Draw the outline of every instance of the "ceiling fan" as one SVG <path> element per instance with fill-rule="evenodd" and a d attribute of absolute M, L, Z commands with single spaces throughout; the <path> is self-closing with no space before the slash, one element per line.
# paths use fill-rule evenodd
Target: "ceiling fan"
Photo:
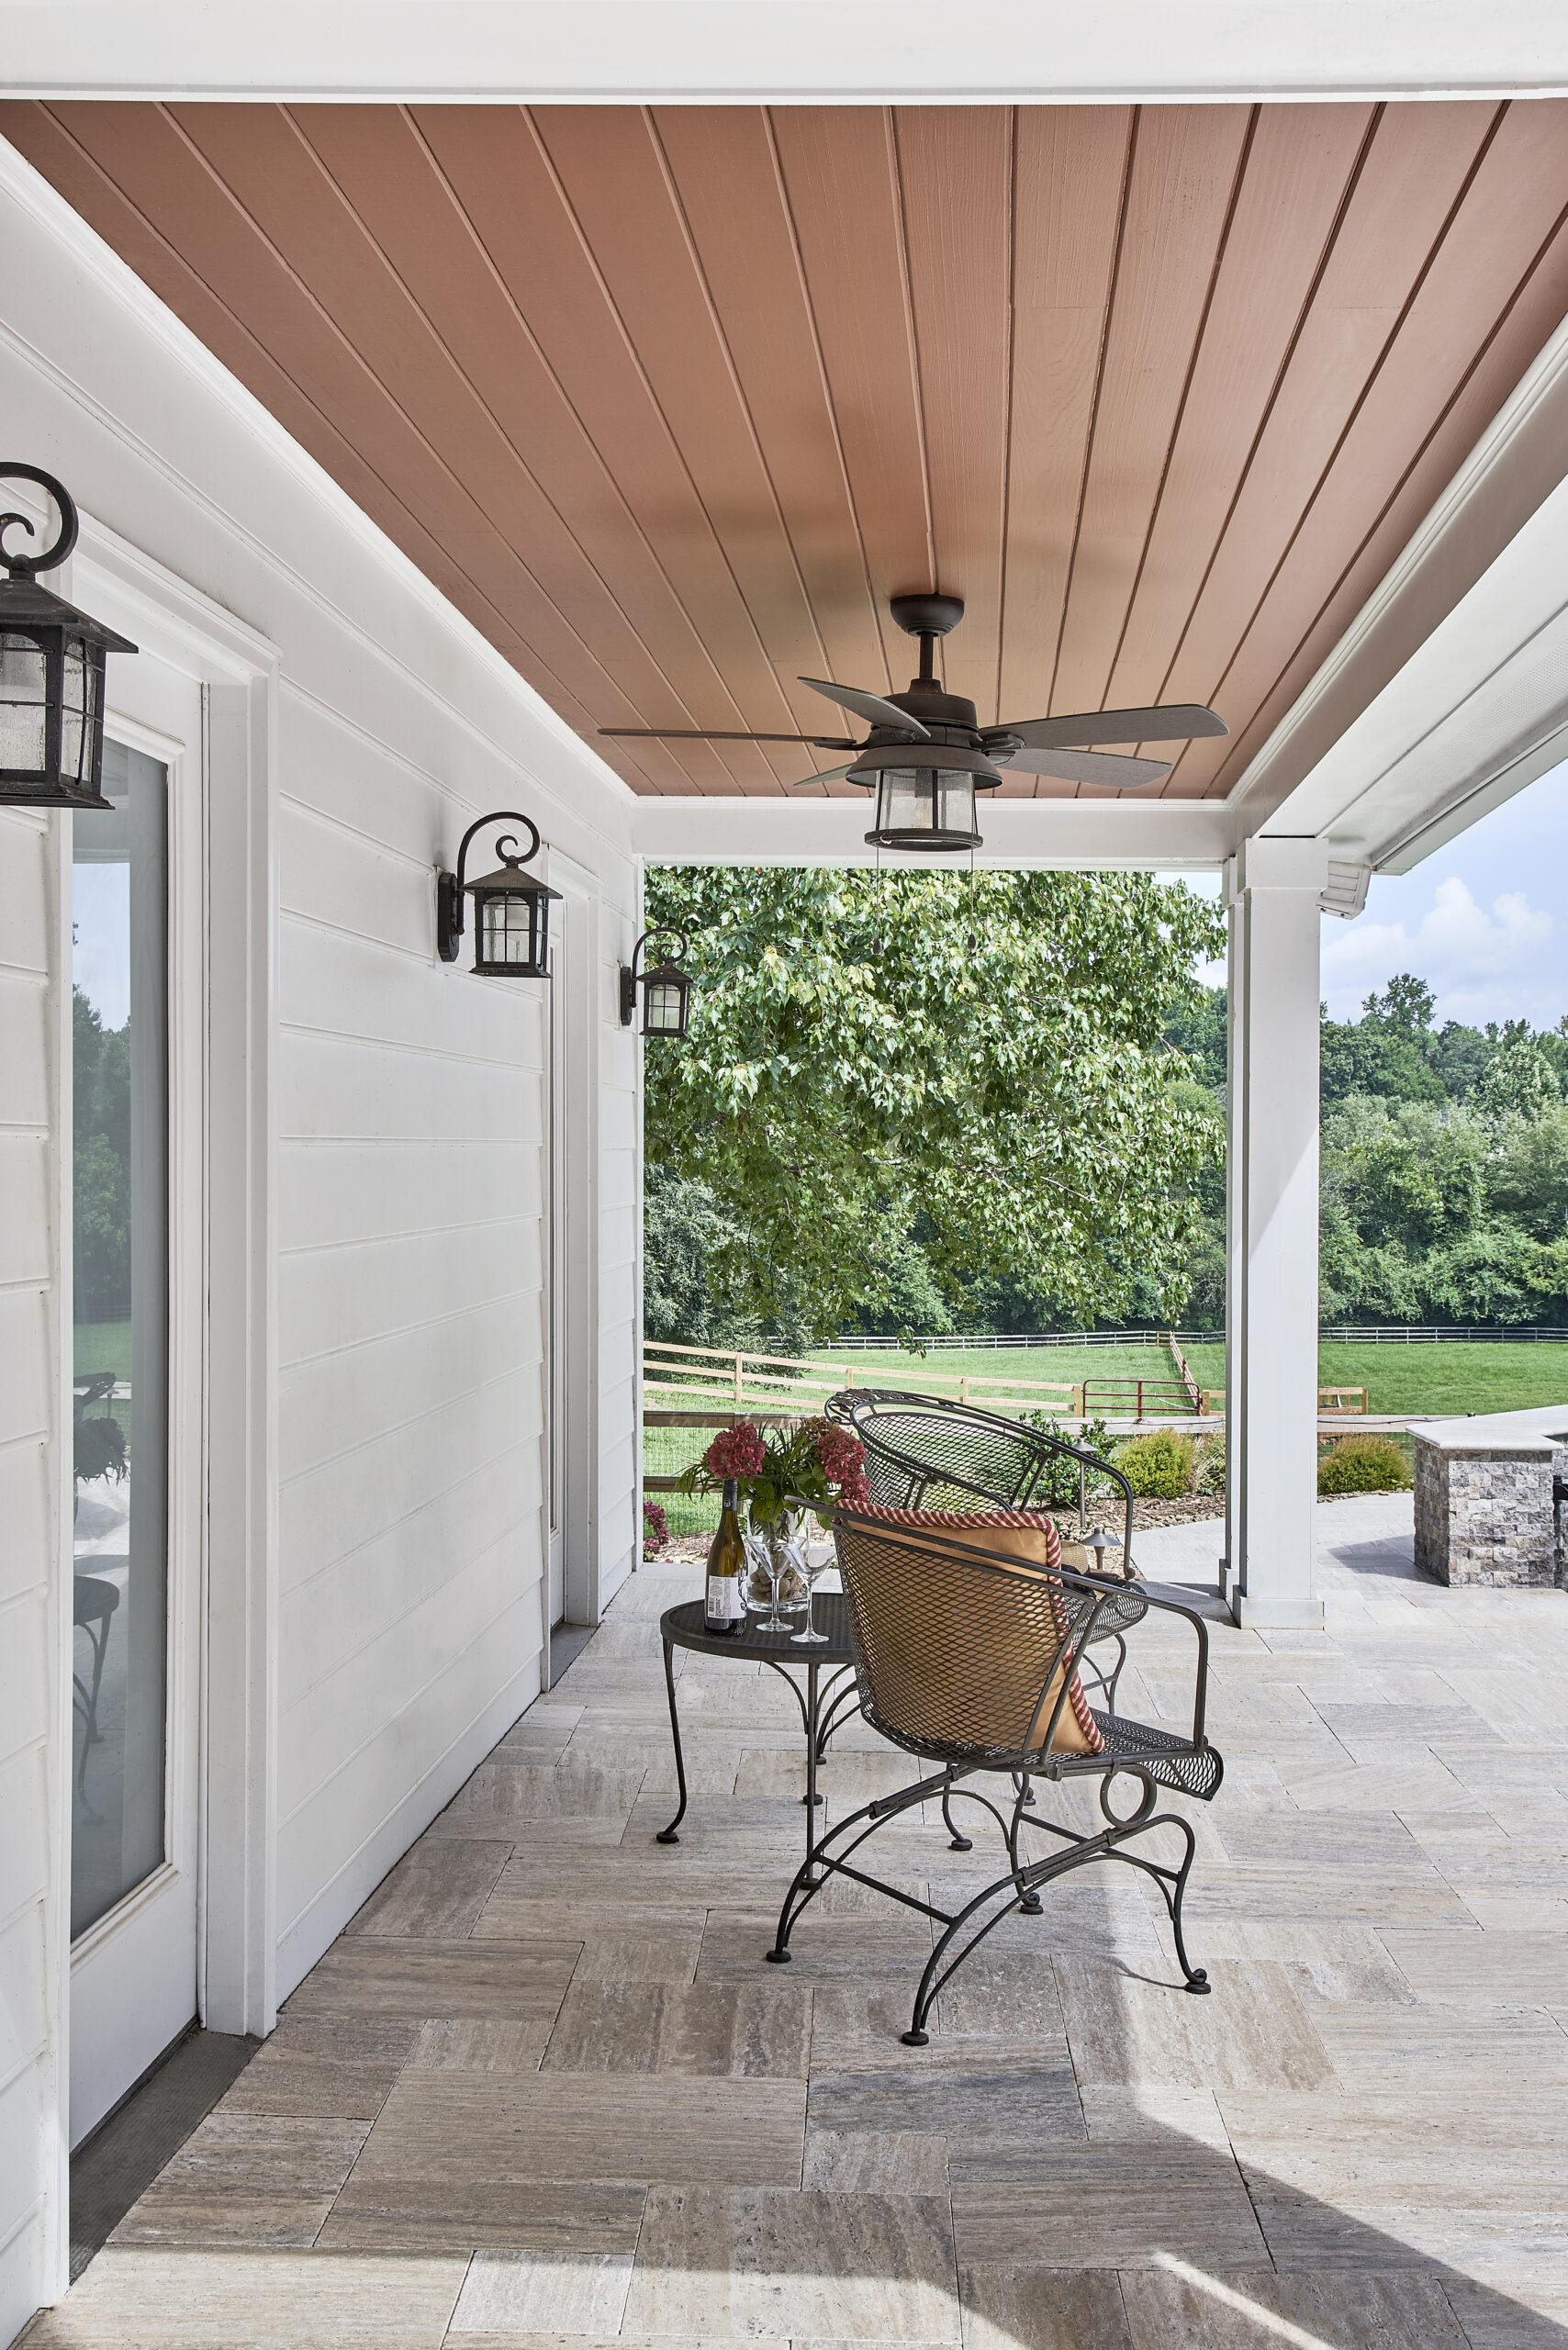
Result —
<path fill-rule="evenodd" d="M 863 744 L 847 738 L 684 729 L 601 728 L 601 735 L 613 738 L 794 744 L 856 754 L 848 762 L 802 779 L 804 785 L 846 779 L 878 789 L 876 822 L 866 841 L 891 848 L 935 850 L 974 848 L 982 844 L 975 824 L 974 792 L 997 788 L 1006 768 L 1068 781 L 1128 788 L 1155 781 L 1170 773 L 1170 763 L 1093 749 L 1092 744 L 1112 742 L 1172 742 L 1228 733 L 1225 722 L 1204 705 L 1185 705 L 1097 711 L 980 727 L 972 700 L 945 692 L 934 675 L 935 646 L 964 616 L 963 599 L 937 593 L 893 595 L 889 605 L 896 624 L 920 640 L 920 671 L 905 692 L 888 697 L 806 677 L 800 681 L 868 722 L 871 731 Z"/>

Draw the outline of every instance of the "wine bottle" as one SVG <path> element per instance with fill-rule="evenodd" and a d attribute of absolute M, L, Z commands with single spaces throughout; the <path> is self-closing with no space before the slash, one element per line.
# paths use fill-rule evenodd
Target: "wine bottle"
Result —
<path fill-rule="evenodd" d="M 738 1519 L 738 1484 L 735 1479 L 727 1479 L 723 1485 L 720 1523 L 708 1553 L 704 1628 L 709 1636 L 732 1636 L 742 1630 L 745 1617 L 745 1590 L 748 1561 Z"/>

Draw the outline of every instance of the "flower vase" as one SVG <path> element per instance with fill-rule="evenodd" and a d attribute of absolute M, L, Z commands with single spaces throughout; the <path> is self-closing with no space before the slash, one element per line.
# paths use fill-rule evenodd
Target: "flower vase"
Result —
<path fill-rule="evenodd" d="M 753 1523 L 748 1513 L 745 1530 L 752 1563 L 747 1590 L 747 1606 L 760 1612 L 773 1609 L 774 1589 L 768 1561 L 778 1566 L 778 1613 L 782 1616 L 798 1616 L 804 1611 L 808 1598 L 807 1585 L 791 1553 L 799 1530 L 801 1514 L 784 1510 L 772 1519 Z"/>

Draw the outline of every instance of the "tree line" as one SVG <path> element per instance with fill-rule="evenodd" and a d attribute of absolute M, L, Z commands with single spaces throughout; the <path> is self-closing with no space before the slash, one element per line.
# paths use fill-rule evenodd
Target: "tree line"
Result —
<path fill-rule="evenodd" d="M 1568 1018 L 1541 1032 L 1521 1019 L 1478 1028 L 1450 1020 L 1437 1025 L 1433 992 L 1420 979 L 1404 973 L 1367 998 L 1357 1021 L 1321 1020 L 1320 1306 L 1324 1320 L 1568 1325 Z M 1226 1082 L 1225 990 L 1218 988 L 1172 1013 L 1168 1041 L 1218 1105 Z M 1204 1237 L 1194 1259 L 1190 1319 L 1205 1326 L 1224 1321 L 1224 1186 L 1217 1168 L 1197 1179 Z"/>

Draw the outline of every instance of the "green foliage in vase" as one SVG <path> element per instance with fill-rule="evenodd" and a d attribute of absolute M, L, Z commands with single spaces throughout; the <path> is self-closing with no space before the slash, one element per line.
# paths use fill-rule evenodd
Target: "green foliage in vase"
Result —
<path fill-rule="evenodd" d="M 1171 1010 L 1198 998 L 1193 961 L 1218 949 L 1220 919 L 1211 903 L 1148 876 L 991 873 L 966 874 L 687 867 L 649 868 L 645 918 L 686 931 L 696 987 L 688 1045 L 647 1052 L 645 1124 L 652 1292 L 663 1317 L 689 1335 L 698 1285 L 737 1325 L 819 1345 L 859 1315 L 905 1332 L 941 1327 L 933 1305 L 962 1312 L 971 1283 L 1014 1283 L 1069 1318 L 1114 1321 L 1140 1298 L 1164 1312 L 1183 1300 L 1202 1225 L 1193 1185 L 1216 1155 L 1221 1129 L 1213 1102 L 1163 1040 Z M 667 1212 L 681 1201 L 700 1225 L 682 1239 Z"/>
<path fill-rule="evenodd" d="M 772 1523 L 793 1499 L 808 1502 L 821 1523 L 831 1525 L 834 1506 L 839 1500 L 851 1508 L 869 1505 L 863 1445 L 857 1438 L 819 1416 L 760 1431 L 750 1419 L 734 1422 L 714 1438 L 701 1459 L 681 1474 L 682 1492 L 714 1492 L 733 1478 L 757 1524 Z"/>
<path fill-rule="evenodd" d="M 127 1442 L 123 1426 L 111 1416 L 99 1414 L 77 1419 L 73 1431 L 73 1472 L 77 1482 L 88 1482 L 106 1475 L 113 1482 L 121 1482 L 128 1473 Z"/>

